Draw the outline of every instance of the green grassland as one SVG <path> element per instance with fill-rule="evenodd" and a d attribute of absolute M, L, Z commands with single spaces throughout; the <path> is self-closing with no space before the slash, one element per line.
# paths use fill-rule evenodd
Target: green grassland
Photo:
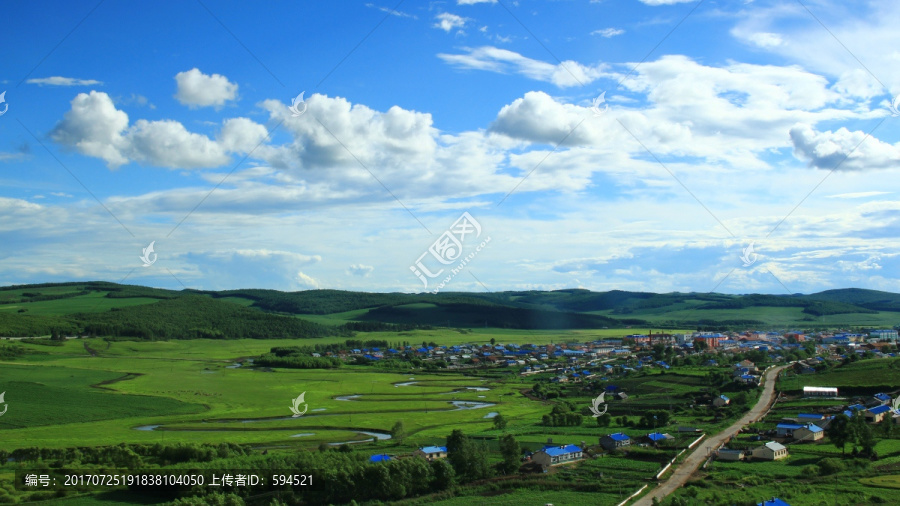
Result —
<path fill-rule="evenodd" d="M 788 325 L 809 320 L 809 299 L 783 306 L 765 306 L 766 297 L 751 299 L 720 295 L 569 291 L 486 294 L 371 294 L 331 291 L 285 293 L 266 290 L 219 292 L 172 291 L 107 283 L 75 283 L 0 289 L 0 328 L 6 322 L 43 322 L 45 329 L 73 321 L 132 333 L 142 323 L 153 331 L 143 339 L 84 338 L 41 343 L 19 342 L 13 345 L 25 353 L 0 362 L 0 387 L 9 410 L 0 419 L 0 449 L 93 447 L 133 443 L 236 443 L 277 455 L 350 441 L 356 453 L 406 454 L 423 445 L 443 444 L 451 430 L 460 429 L 497 453 L 499 436 L 512 433 L 523 447 L 536 451 L 547 442 L 596 445 L 600 436 L 621 430 L 635 437 L 654 430 L 676 434 L 678 426 L 698 427 L 710 433 L 725 427 L 736 414 L 689 407 L 706 392 L 709 367 L 689 366 L 668 370 L 643 370 L 605 381 L 628 392 L 629 399 L 607 401 L 613 424 L 600 429 L 589 415 L 579 427 L 545 427 L 540 420 L 560 400 L 587 407 L 597 392 L 578 385 L 565 386 L 557 400 L 541 401 L 525 395 L 537 381 L 548 380 L 550 373 L 522 378 L 514 368 L 398 373 L 370 366 L 346 365 L 337 369 L 293 369 L 252 367 L 248 360 L 279 346 L 343 343 L 348 337 L 344 323 L 384 317 L 409 329 L 353 333 L 352 339 L 448 345 L 486 342 L 533 344 L 592 341 L 642 333 L 664 325 L 676 333 L 694 327 L 680 323 L 711 318 L 765 321 Z M 675 450 L 638 450 L 639 458 L 612 455 L 556 468 L 545 475 L 496 479 L 427 498 L 408 499 L 404 504 L 519 503 L 616 504 L 648 482 Z M 797 450 L 789 460 L 776 463 L 715 465 L 707 472 L 722 484 L 721 488 L 699 480 L 676 495 L 715 503 L 721 493 L 733 503 L 775 495 L 816 500 L 829 489 L 826 477 L 805 480 L 804 467 L 836 452 L 832 445 L 814 445 Z M 863 360 L 819 374 L 783 379 L 778 385 L 787 391 L 808 384 L 874 390 L 900 384 L 900 360 Z M 882 461 L 848 473 L 840 496 L 848 502 L 865 503 L 889 497 L 889 488 L 864 485 L 878 465 L 900 466 L 900 441 L 882 440 L 876 446 Z M 885 323 L 895 315 L 893 294 L 864 293 L 860 313 L 828 314 L 818 320 L 882 318 Z M 503 323 L 550 315 L 556 330 L 541 322 L 528 328 L 484 327 L 477 320 L 494 312 Z M 769 418 L 809 411 L 835 401 L 791 400 L 779 403 Z M 666 426 L 637 428 L 633 424 L 650 408 L 676 413 Z M 367 432 L 387 433 L 398 420 L 405 424 L 405 439 L 367 442 Z M 288 406 L 303 392 L 308 410 L 302 417 L 292 417 Z M 860 295 L 838 293 L 831 309 L 844 311 Z M 488 413 L 500 413 L 510 422 L 504 431 L 495 429 Z M 458 409 L 451 401 L 490 403 L 477 409 Z M 59 504 L 96 504 L 92 498 L 65 499 Z M 236 340 L 228 328 L 257 338 Z M 681 448 L 696 436 L 677 436 Z M 183 338 L 197 335 L 219 335 L 221 339 Z M 648 323 L 625 325 L 625 317 Z M 756 391 L 748 390 L 749 401 L 755 403 Z"/>
<path fill-rule="evenodd" d="M 27 309 L 27 315 L 63 315 L 77 313 L 105 312 L 113 308 L 118 308 L 149 304 L 158 302 L 160 300 L 146 297 L 124 298 L 106 298 L 106 292 L 94 292 L 87 294 L 65 299 L 7 304 L 0 305 L 0 312 L 16 312 L 21 309 Z"/>
<path fill-rule="evenodd" d="M 368 368 L 348 366 L 339 370 L 278 370 L 266 372 L 251 368 L 226 368 L 236 360 L 268 351 L 268 347 L 284 341 L 249 340 L 229 341 L 196 340 L 161 342 L 113 342 L 107 350 L 101 339 L 69 340 L 63 347 L 53 347 L 36 363 L 27 366 L 24 360 L 3 364 L 2 380 L 10 410 L 0 421 L 0 445 L 6 448 L 29 446 L 55 447 L 69 445 L 76 439 L 80 444 L 96 445 L 155 440 L 216 441 L 227 431 L 229 440 L 265 444 L 284 443 L 291 433 L 338 431 L 343 439 L 347 431 L 366 430 L 387 432 L 398 419 L 407 420 L 407 430 L 425 443 L 446 437 L 447 425 L 460 424 L 476 430 L 489 428 L 492 420 L 483 418 L 490 411 L 501 411 L 506 416 L 538 416 L 547 408 L 530 400 L 514 402 L 515 386 L 455 375 L 415 374 L 416 385 L 394 386 L 409 381 L 409 375 L 375 372 Z M 288 407 L 301 392 L 306 392 L 305 400 L 311 411 L 301 418 L 282 419 L 290 415 Z M 469 410 L 455 410 L 452 400 L 496 403 L 495 407 Z M 327 439 L 325 437 L 294 439 L 293 443 L 302 445 Z M 153 431 L 136 431 L 133 427 L 160 424 L 164 428 Z M 84 342 L 101 353 L 93 358 L 84 349 Z M 346 395 L 362 395 L 350 402 L 334 399 Z M 464 389 L 468 386 L 492 388 L 483 392 Z M 101 388 L 90 386 L 122 378 Z M 35 350 L 46 347 L 24 345 Z M 121 423 L 105 421 L 118 418 Z M 263 421 L 243 423 L 250 419 Z"/>
<path fill-rule="evenodd" d="M 861 479 L 860 482 L 866 485 L 895 489 L 900 489 L 900 475 L 890 475 L 886 476 L 881 476 Z"/>
<path fill-rule="evenodd" d="M 159 443 L 238 443 L 276 454 L 316 448 L 321 444 L 352 443 L 356 452 L 403 454 L 425 445 L 443 444 L 450 430 L 458 428 L 482 441 L 490 451 L 497 451 L 497 438 L 504 433 L 513 434 L 524 448 L 538 450 L 552 437 L 555 442 L 596 445 L 601 435 L 624 430 L 636 436 L 650 431 L 616 424 L 600 429 L 589 416 L 579 427 L 543 427 L 539 419 L 550 410 L 553 403 L 530 399 L 521 393 L 531 388 L 536 377 L 525 379 L 502 370 L 397 374 L 360 366 L 346 366 L 336 370 L 287 370 L 229 366 L 286 343 L 279 339 L 135 341 L 108 341 L 98 338 L 70 339 L 55 347 L 22 342 L 26 355 L 0 364 L 0 390 L 5 390 L 9 410 L 0 420 L 0 447 L 8 451 L 27 447 L 60 448 Z M 557 504 L 614 504 L 635 491 L 660 468 L 660 463 L 611 456 L 561 468 L 520 484 L 536 497 L 554 497 Z M 610 413 L 635 416 L 648 406 L 663 407 L 677 393 L 686 393 L 701 380 L 691 369 L 688 374 L 641 373 L 620 383 L 634 395 L 629 400 L 610 404 Z M 470 500 L 511 500 L 524 495 L 501 485 L 458 490 Z M 388 432 L 398 420 L 404 421 L 407 437 L 401 441 L 363 442 L 372 437 L 362 432 Z M 292 418 L 288 407 L 302 391 L 309 410 L 303 417 Z M 573 388 L 566 398 L 586 406 L 595 394 Z M 505 431 L 495 430 L 487 413 L 499 412 L 510 421 Z M 510 339 L 542 342 L 533 332 L 517 336 L 508 330 L 491 334 Z M 450 401 L 486 402 L 494 405 L 476 409 L 456 409 Z M 678 421 L 713 428 L 717 426 L 710 420 L 685 416 Z M 91 504 L 100 498 L 65 498 L 58 504 Z M 373 332 L 372 338 L 402 340 L 401 336 Z M 433 499 L 452 502 L 463 499 L 448 496 Z M 426 339 L 449 336 L 446 329 Z M 459 335 L 480 342 L 485 336 Z M 675 432 L 675 422 L 659 430 Z M 310 342 L 334 342 L 335 338 L 320 338 Z M 545 332 L 544 338 L 558 338 L 558 333 Z M 136 430 L 154 424 L 156 430 Z M 338 398 L 359 394 L 350 401 Z M 610 477 L 597 483 L 600 475 Z"/>
<path fill-rule="evenodd" d="M 779 389 L 801 391 L 803 386 L 822 386 L 839 387 L 839 393 L 843 395 L 861 391 L 865 389 L 887 390 L 895 390 L 900 383 L 900 358 L 892 359 L 862 360 L 831 368 L 823 372 L 815 374 L 785 374 L 779 380 Z"/>

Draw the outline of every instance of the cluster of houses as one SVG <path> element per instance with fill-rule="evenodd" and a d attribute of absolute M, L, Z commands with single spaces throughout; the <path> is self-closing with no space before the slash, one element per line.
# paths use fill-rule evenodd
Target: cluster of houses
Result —
<path fill-rule="evenodd" d="M 426 446 L 418 449 L 408 456 L 424 458 L 429 461 L 446 458 L 447 456 L 447 446 Z M 392 457 L 386 454 L 376 454 L 369 457 L 370 462 L 383 462 L 392 460 Z"/>
<path fill-rule="evenodd" d="M 783 444 L 792 443 L 816 442 L 823 439 L 827 430 L 836 416 L 817 413 L 801 413 L 794 417 L 782 418 L 771 434 L 773 440 L 747 451 L 734 449 L 722 448 L 716 452 L 716 457 L 721 460 L 733 461 L 751 458 L 761 460 L 777 460 L 788 456 L 788 448 Z M 864 416 L 867 423 L 891 423 L 900 424 L 900 402 L 895 402 L 891 396 L 885 393 L 877 393 L 864 404 L 859 403 L 848 406 L 841 412 L 849 417 Z"/>
<path fill-rule="evenodd" d="M 796 330 L 776 332 L 749 331 L 720 333 L 702 332 L 679 334 L 660 333 L 632 334 L 617 338 L 582 343 L 534 344 L 465 344 L 449 346 L 403 346 L 395 348 L 361 348 L 319 353 L 313 356 L 334 356 L 347 360 L 360 357 L 375 361 L 391 358 L 405 360 L 416 358 L 425 361 L 442 361 L 449 368 L 498 367 L 517 367 L 522 375 L 550 372 L 558 373 L 559 381 L 577 382 L 592 374 L 586 367 L 596 366 L 594 372 L 610 374 L 614 372 L 625 373 L 647 367 L 670 368 L 666 362 L 653 359 L 649 352 L 657 343 L 672 346 L 677 356 L 685 356 L 698 352 L 700 342 L 706 352 L 724 355 L 753 350 L 766 351 L 775 362 L 783 361 L 785 353 L 801 348 L 809 341 L 816 343 L 818 357 L 795 364 L 799 372 L 814 372 L 816 365 L 828 360 L 844 360 L 850 354 L 872 352 L 877 356 L 890 357 L 896 353 L 882 353 L 883 344 L 898 343 L 896 329 L 878 329 L 865 333 L 837 332 L 824 332 L 809 334 Z M 735 366 L 735 381 L 750 383 L 759 382 L 758 372 L 751 363 Z"/>
<path fill-rule="evenodd" d="M 582 447 L 574 444 L 554 445 L 550 438 L 546 445 L 540 450 L 525 454 L 522 460 L 538 465 L 545 470 L 552 466 L 578 461 L 584 458 L 584 451 Z M 633 442 L 632 437 L 620 432 L 600 437 L 599 444 L 607 451 L 620 450 L 631 446 Z M 419 448 L 407 456 L 418 457 L 431 461 L 447 457 L 447 446 L 427 446 Z M 674 439 L 672 435 L 654 432 L 637 439 L 640 444 L 655 445 Z M 392 457 L 385 454 L 370 455 L 370 462 L 379 462 L 390 461 Z"/>

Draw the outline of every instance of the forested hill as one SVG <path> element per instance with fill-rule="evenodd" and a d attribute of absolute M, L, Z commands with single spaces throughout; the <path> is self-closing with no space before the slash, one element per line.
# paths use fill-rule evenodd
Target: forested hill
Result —
<path fill-rule="evenodd" d="M 105 311 L 91 312 L 81 312 L 59 315 L 32 315 L 18 312 L 0 311 L 0 336 L 15 337 L 53 335 L 80 335 L 126 337 L 145 339 L 237 338 L 304 338 L 334 335 L 349 335 L 346 330 L 317 324 L 298 318 L 272 314 L 199 295 L 184 295 L 132 306 L 112 307 Z"/>
<path fill-rule="evenodd" d="M 878 326 L 900 324 L 900 294 L 860 289 L 831 290 L 809 295 L 735 295 L 707 293 L 594 292 L 582 289 L 480 293 L 449 292 L 434 294 L 375 293 L 332 290 L 313 290 L 290 292 L 262 289 L 215 291 L 183 290 L 179 291 L 104 282 L 64 283 L 0 287 L 0 336 L 34 336 L 58 334 L 103 335 L 149 339 L 190 338 L 296 338 L 348 335 L 355 331 L 395 330 L 434 327 L 472 328 L 491 327 L 518 329 L 569 329 L 618 328 L 634 325 L 661 328 L 713 328 L 760 327 L 778 322 L 790 325 L 821 322 L 827 316 L 829 323 L 852 322 L 874 322 Z"/>

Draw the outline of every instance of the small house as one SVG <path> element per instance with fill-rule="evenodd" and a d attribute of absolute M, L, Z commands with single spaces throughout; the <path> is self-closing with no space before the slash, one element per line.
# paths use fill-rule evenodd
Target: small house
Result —
<path fill-rule="evenodd" d="M 392 458 L 388 455 L 384 454 L 376 454 L 378 455 L 374 455 L 370 456 L 369 461 L 372 462 L 381 462 L 390 461 L 391 459 Z"/>
<path fill-rule="evenodd" d="M 426 447 L 420 448 L 413 453 L 413 455 L 422 457 L 430 461 L 432 460 L 446 458 L 447 456 L 447 448 L 444 446 L 428 446 Z"/>
<path fill-rule="evenodd" d="M 608 450 L 613 450 L 623 448 L 631 445 L 631 441 L 630 437 L 623 433 L 616 433 L 607 435 L 600 438 L 600 443 L 602 447 Z"/>
<path fill-rule="evenodd" d="M 781 499 L 772 497 L 773 498 L 757 504 L 757 506 L 790 506 L 790 504 Z"/>
<path fill-rule="evenodd" d="M 769 442 L 752 450 L 751 454 L 754 459 L 767 460 L 778 460 L 782 458 L 786 458 L 788 454 L 787 448 L 782 444 L 775 442 Z"/>
<path fill-rule="evenodd" d="M 834 387 L 826 387 L 808 386 L 804 386 L 803 389 L 804 397 L 838 397 L 838 389 Z"/>
<path fill-rule="evenodd" d="M 571 445 L 559 446 L 546 446 L 542 449 L 532 454 L 531 460 L 539 464 L 545 469 L 550 466 L 576 461 L 581 459 L 583 455 L 582 449 L 576 445 Z"/>
<path fill-rule="evenodd" d="M 871 408 L 865 411 L 865 417 L 867 422 L 872 423 L 877 423 L 881 422 L 884 418 L 891 410 L 890 406 L 884 405 L 879 405 L 879 406 Z"/>
<path fill-rule="evenodd" d="M 777 436 L 782 437 L 794 437 L 793 432 L 804 427 L 804 425 L 784 423 L 776 425 Z"/>
<path fill-rule="evenodd" d="M 883 393 L 877 393 L 873 396 L 873 400 L 883 405 L 890 405 L 892 400 L 891 396 L 887 394 Z"/>
<path fill-rule="evenodd" d="M 818 441 L 823 439 L 824 435 L 824 430 L 815 424 L 809 423 L 793 431 L 793 438 L 797 441 Z"/>
<path fill-rule="evenodd" d="M 726 406 L 730 403 L 730 399 L 724 395 L 721 395 L 713 399 L 713 406 L 718 407 L 722 407 Z"/>
<path fill-rule="evenodd" d="M 823 414 L 805 413 L 801 413 L 797 415 L 797 420 L 804 422 L 819 422 L 825 418 Z"/>
<path fill-rule="evenodd" d="M 655 432 L 649 434 L 645 436 L 646 440 L 652 443 L 661 443 L 673 439 L 672 435 Z"/>
<path fill-rule="evenodd" d="M 742 450 L 722 448 L 716 452 L 717 459 L 724 461 L 740 461 L 744 460 L 745 456 L 745 452 Z"/>

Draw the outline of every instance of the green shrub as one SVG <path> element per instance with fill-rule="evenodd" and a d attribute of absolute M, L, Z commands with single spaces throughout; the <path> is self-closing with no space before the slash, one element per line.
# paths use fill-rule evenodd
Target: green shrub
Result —
<path fill-rule="evenodd" d="M 846 467 L 845 465 L 840 459 L 831 457 L 833 458 L 826 458 L 821 460 L 816 464 L 819 468 L 820 472 L 818 473 L 824 476 L 825 475 L 830 475 L 844 470 Z"/>

